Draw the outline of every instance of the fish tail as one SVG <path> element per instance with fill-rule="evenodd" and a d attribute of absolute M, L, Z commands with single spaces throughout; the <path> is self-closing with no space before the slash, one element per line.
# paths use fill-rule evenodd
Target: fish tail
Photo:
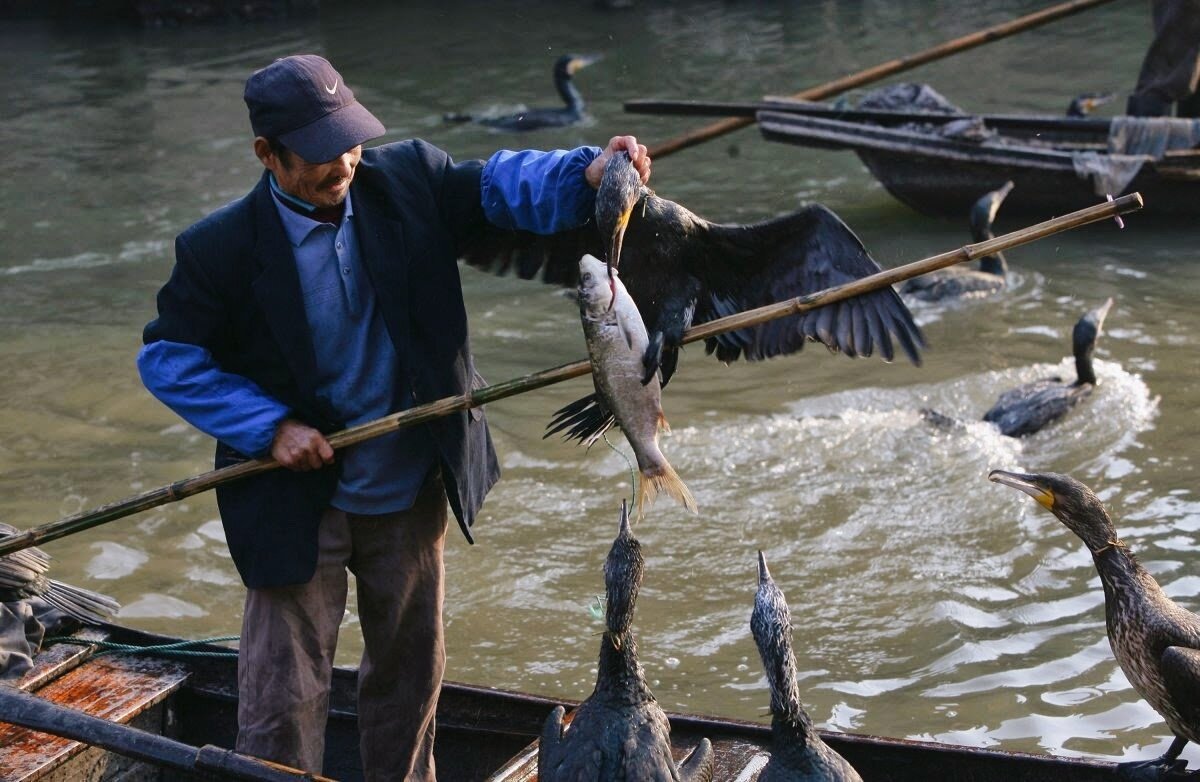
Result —
<path fill-rule="evenodd" d="M 651 502 L 661 493 L 672 497 L 692 513 L 696 513 L 698 509 L 694 497 L 670 464 L 664 460 L 659 464 L 651 466 L 641 471 L 640 489 L 637 504 L 637 517 L 640 521 L 644 514 L 644 507 L 647 501 Z"/>

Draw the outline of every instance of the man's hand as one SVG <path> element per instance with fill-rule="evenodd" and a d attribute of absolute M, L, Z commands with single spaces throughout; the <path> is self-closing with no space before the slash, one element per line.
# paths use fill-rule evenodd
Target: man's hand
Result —
<path fill-rule="evenodd" d="M 623 150 L 628 152 L 632 163 L 640 175 L 642 184 L 646 184 L 650 178 L 651 160 L 646 146 L 638 143 L 634 136 L 618 136 L 612 138 L 604 150 L 585 170 L 585 177 L 589 185 L 594 189 L 599 188 L 605 166 L 615 153 Z"/>
<path fill-rule="evenodd" d="M 271 456 L 281 465 L 291 470 L 300 471 L 316 470 L 334 461 L 334 451 L 324 436 L 317 430 L 294 419 L 285 419 L 278 425 L 271 447 Z"/>

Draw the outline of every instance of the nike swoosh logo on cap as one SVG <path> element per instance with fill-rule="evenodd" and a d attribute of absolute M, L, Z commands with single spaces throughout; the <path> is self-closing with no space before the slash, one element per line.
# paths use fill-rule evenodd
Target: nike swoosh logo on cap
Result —
<path fill-rule="evenodd" d="M 333 87 L 325 86 L 325 91 L 331 95 L 335 95 L 338 87 L 338 82 L 336 79 Z"/>

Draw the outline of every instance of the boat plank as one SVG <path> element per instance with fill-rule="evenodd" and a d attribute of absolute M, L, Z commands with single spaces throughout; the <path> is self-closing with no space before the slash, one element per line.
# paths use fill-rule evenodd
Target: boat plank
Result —
<path fill-rule="evenodd" d="M 90 660 L 86 666 L 76 667 L 35 689 L 37 695 L 51 702 L 118 723 L 129 724 L 161 702 L 181 687 L 188 678 L 187 668 L 176 662 L 162 659 L 132 656 L 113 656 Z M 0 779 L 4 782 L 27 782 L 51 780 L 64 764 L 83 753 L 87 747 L 79 742 L 0 722 Z M 80 769 L 71 769 L 68 779 L 88 779 L 94 777 Z"/>

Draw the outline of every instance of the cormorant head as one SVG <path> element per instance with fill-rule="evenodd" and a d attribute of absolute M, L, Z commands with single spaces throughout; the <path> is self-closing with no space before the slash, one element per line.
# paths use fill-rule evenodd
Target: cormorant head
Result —
<path fill-rule="evenodd" d="M 639 542 L 633 535 L 626 503 L 622 501 L 619 531 L 608 553 L 604 569 L 607 600 L 606 607 L 606 625 L 610 637 L 622 638 L 631 626 L 636 601 L 643 575 L 644 563 Z"/>
<path fill-rule="evenodd" d="M 619 267 L 624 236 L 634 209 L 639 200 L 650 191 L 642 184 L 640 175 L 632 163 L 627 151 L 619 151 L 610 158 L 605 167 L 596 196 L 595 209 L 596 222 L 603 242 L 607 244 L 607 262 L 610 273 Z"/>
<path fill-rule="evenodd" d="M 1013 181 L 1008 181 L 999 188 L 988 193 L 978 199 L 971 208 L 969 217 L 972 234 L 976 242 L 992 238 L 991 228 L 997 213 L 1002 203 L 1014 186 Z"/>
<path fill-rule="evenodd" d="M 564 54 L 557 59 L 554 68 L 554 74 L 555 80 L 568 79 L 575 75 L 578 71 L 600 60 L 603 56 L 597 55 Z"/>
<path fill-rule="evenodd" d="M 1077 384 L 1089 383 L 1094 385 L 1096 381 L 1091 359 L 1096 341 L 1101 332 L 1104 321 L 1114 301 L 1111 297 L 1099 307 L 1088 312 L 1075 324 L 1073 331 L 1072 340 L 1077 372 Z"/>
<path fill-rule="evenodd" d="M 1083 117 L 1088 115 L 1093 109 L 1110 101 L 1115 97 L 1115 93 L 1098 93 L 1091 92 L 1078 95 L 1071 101 L 1066 112 L 1067 116 L 1072 117 Z"/>
<path fill-rule="evenodd" d="M 1053 514 L 1086 543 L 1089 550 L 1096 552 L 1111 545 L 1117 540 L 1116 531 L 1109 516 L 1102 503 L 1088 487 L 1067 475 L 1052 473 L 1030 474 L 993 470 L 988 475 L 989 480 L 1017 489 L 1029 495 Z"/>
<path fill-rule="evenodd" d="M 751 618 L 751 630 L 761 657 L 771 693 L 771 711 L 775 716 L 796 718 L 804 713 L 799 701 L 795 659 L 792 646 L 792 628 L 789 609 L 783 594 L 771 577 L 764 554 L 759 550 L 758 555 L 759 575 L 758 586 Z"/>

